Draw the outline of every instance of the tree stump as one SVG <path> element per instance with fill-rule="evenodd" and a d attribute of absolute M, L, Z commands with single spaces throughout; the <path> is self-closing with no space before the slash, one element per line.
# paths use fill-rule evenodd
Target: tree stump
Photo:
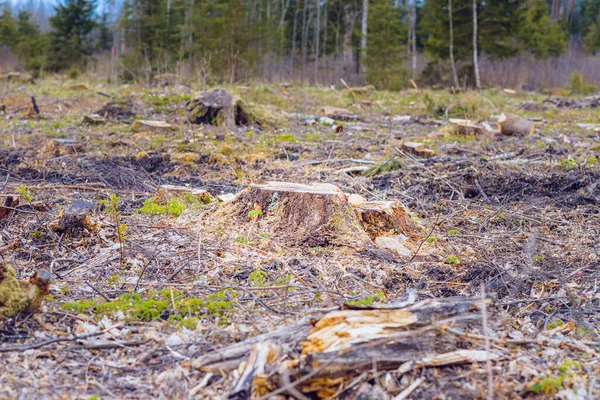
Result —
<path fill-rule="evenodd" d="M 211 202 L 211 197 L 208 191 L 202 189 L 183 186 L 167 185 L 161 185 L 157 190 L 153 200 L 160 204 L 165 204 L 174 199 L 185 201 L 190 197 L 199 202 L 207 204 Z"/>
<path fill-rule="evenodd" d="M 285 240 L 286 244 L 316 246 L 339 245 L 362 248 L 371 246 L 372 242 L 364 230 L 346 196 L 339 188 L 331 184 L 317 183 L 309 185 L 280 182 L 269 182 L 263 185 L 252 185 L 238 194 L 234 200 L 225 204 L 216 214 L 213 220 L 228 223 L 241 220 L 255 222 L 273 238 Z M 250 217 L 249 213 L 259 209 L 259 216 Z"/>
<path fill-rule="evenodd" d="M 197 95 L 187 103 L 186 108 L 188 112 L 189 121 L 194 124 L 207 124 L 226 127 L 231 129 L 238 125 L 247 125 L 256 121 L 249 113 L 246 103 L 242 99 L 233 96 L 224 90 L 220 89 L 216 89 L 209 92 L 203 92 Z"/>
<path fill-rule="evenodd" d="M 92 232 L 98 231 L 100 226 L 98 219 L 96 218 L 94 214 L 97 208 L 96 204 L 86 200 L 81 200 L 77 199 L 72 201 L 67 208 L 64 209 L 59 212 L 56 217 L 49 225 L 52 230 L 58 232 L 66 232 L 71 235 L 75 235 L 85 230 Z"/>
<path fill-rule="evenodd" d="M 511 136 L 525 136 L 534 134 L 535 127 L 533 122 L 523 118 L 517 116 L 512 114 L 505 114 L 503 113 L 500 117 L 498 121 L 498 128 L 500 132 L 504 135 Z"/>

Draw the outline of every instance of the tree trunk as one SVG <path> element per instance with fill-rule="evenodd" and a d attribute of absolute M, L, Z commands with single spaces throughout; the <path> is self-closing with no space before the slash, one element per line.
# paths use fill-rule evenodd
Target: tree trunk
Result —
<path fill-rule="evenodd" d="M 292 41 L 291 62 L 291 66 L 290 75 L 293 76 L 294 72 L 296 53 L 297 31 L 297 17 L 300 10 L 296 10 L 294 14 L 293 27 Z"/>
<path fill-rule="evenodd" d="M 448 5 L 449 25 L 450 43 L 449 48 L 450 58 L 453 76 L 454 88 L 458 88 L 459 86 L 456 68 L 454 56 L 454 36 L 453 25 L 452 4 L 452 0 L 448 0 Z"/>
<path fill-rule="evenodd" d="M 343 49 L 343 53 L 344 69 L 351 68 L 352 64 L 353 57 L 352 44 L 352 38 L 354 29 L 354 25 L 356 17 L 356 12 L 352 8 L 352 4 L 345 4 L 344 9 L 344 21 L 345 29 L 344 34 Z"/>
<path fill-rule="evenodd" d="M 473 0 L 473 61 L 474 67 L 475 81 L 477 89 L 481 89 L 481 84 L 480 79 L 478 59 L 477 28 L 477 20 L 478 22 L 477 13 L 477 0 Z"/>
<path fill-rule="evenodd" d="M 302 30 L 302 37 L 301 41 L 302 51 L 301 79 L 301 83 L 304 84 L 305 78 L 306 69 L 307 47 L 308 26 L 307 22 L 308 0 L 305 0 L 304 5 L 303 13 Z"/>
<path fill-rule="evenodd" d="M 412 0 L 411 16 L 410 21 L 411 19 L 411 24 L 412 38 L 411 42 L 412 64 L 412 73 L 413 79 L 416 75 L 417 65 L 416 38 L 416 0 Z"/>
<path fill-rule="evenodd" d="M 366 73 L 367 45 L 368 18 L 368 10 L 369 0 L 363 0 L 362 16 L 361 33 L 361 45 L 360 66 L 360 70 L 362 74 Z"/>
<path fill-rule="evenodd" d="M 320 47 L 319 49 L 320 41 L 319 43 L 320 36 L 320 25 L 321 21 L 320 12 L 320 0 L 315 0 L 316 10 L 315 38 L 315 52 L 314 75 L 314 83 L 316 83 L 318 78 L 319 60 Z"/>

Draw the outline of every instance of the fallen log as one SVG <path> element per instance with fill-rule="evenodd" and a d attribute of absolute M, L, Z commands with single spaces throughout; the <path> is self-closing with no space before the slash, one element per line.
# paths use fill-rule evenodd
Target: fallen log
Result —
<path fill-rule="evenodd" d="M 131 130 L 134 132 L 144 132 L 148 131 L 158 133 L 166 133 L 176 130 L 175 126 L 163 121 L 143 120 L 136 120 L 131 126 Z"/>
<path fill-rule="evenodd" d="M 508 114 L 502 113 L 498 121 L 498 129 L 501 134 L 509 136 L 525 136 L 534 134 L 535 126 L 533 122 L 523 118 L 517 116 L 512 114 Z"/>

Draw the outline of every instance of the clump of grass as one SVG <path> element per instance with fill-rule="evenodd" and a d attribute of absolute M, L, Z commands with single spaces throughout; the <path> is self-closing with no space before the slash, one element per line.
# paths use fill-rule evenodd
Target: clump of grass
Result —
<path fill-rule="evenodd" d="M 361 174 L 366 177 L 371 178 L 380 174 L 388 172 L 399 169 L 403 166 L 402 165 L 397 156 L 393 156 L 388 159 L 382 163 L 374 165 L 368 169 Z"/>

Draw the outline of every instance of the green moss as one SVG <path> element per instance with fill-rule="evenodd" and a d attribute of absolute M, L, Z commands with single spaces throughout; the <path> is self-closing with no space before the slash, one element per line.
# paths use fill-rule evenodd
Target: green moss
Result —
<path fill-rule="evenodd" d="M 198 298 L 194 297 L 186 298 L 181 292 L 166 290 L 152 292 L 145 296 L 135 293 L 126 293 L 111 301 L 100 301 L 96 299 L 88 299 L 76 302 L 72 302 L 62 305 L 62 309 L 83 313 L 94 313 L 100 316 L 120 311 L 124 313 L 128 320 L 136 320 L 151 321 L 159 319 L 163 319 L 175 322 L 180 322 L 187 318 L 205 318 L 213 316 L 219 317 L 233 311 L 233 302 L 228 299 L 225 292 L 219 292 L 211 294 L 205 298 Z M 182 324 L 188 325 L 192 322 L 188 321 Z"/>
<path fill-rule="evenodd" d="M 157 204 L 155 200 L 151 198 L 152 199 L 148 199 L 142 203 L 142 207 L 137 210 L 137 212 L 141 212 L 142 214 L 157 215 L 162 215 L 167 214 L 175 217 L 180 215 L 186 208 L 185 204 L 179 200 L 175 199 L 170 200 L 166 205 L 162 206 Z"/>
<path fill-rule="evenodd" d="M 360 306 L 369 306 L 371 305 L 375 302 L 380 302 L 384 300 L 385 300 L 385 296 L 382 292 L 378 292 L 378 293 L 370 295 L 358 300 L 348 302 L 349 305 Z"/>
<path fill-rule="evenodd" d="M 16 271 L 11 266 L 0 266 L 0 316 L 11 317 L 16 315 L 27 308 L 28 302 L 25 292 L 22 289 L 16 275 Z"/>

